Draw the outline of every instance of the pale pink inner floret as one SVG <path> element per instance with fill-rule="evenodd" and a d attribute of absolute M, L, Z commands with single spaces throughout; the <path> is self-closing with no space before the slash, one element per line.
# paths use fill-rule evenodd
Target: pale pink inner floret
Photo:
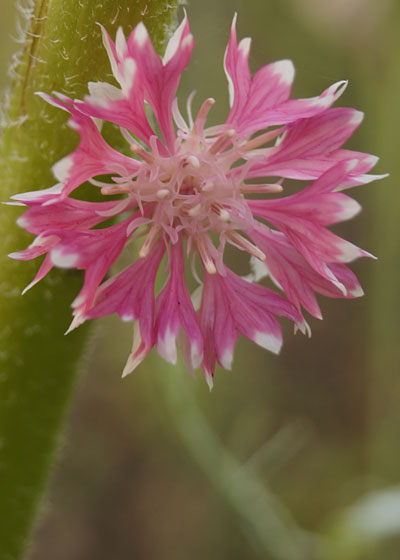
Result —
<path fill-rule="evenodd" d="M 216 273 L 217 269 L 224 274 L 222 266 L 222 255 L 226 241 L 264 261 L 265 254 L 236 230 L 252 228 L 254 220 L 244 195 L 253 192 L 280 192 L 283 188 L 278 184 L 248 184 L 244 183 L 245 173 L 238 173 L 238 164 L 242 161 L 261 156 L 261 151 L 255 149 L 277 135 L 277 132 L 261 135 L 249 141 L 237 139 L 235 129 L 225 126 L 204 129 L 205 117 L 215 101 L 208 99 L 203 104 L 196 119 L 190 129 L 175 106 L 176 123 L 178 127 L 173 155 L 159 154 L 156 143 L 156 137 L 152 137 L 154 150 L 150 151 L 135 141 L 130 144 L 131 151 L 143 161 L 137 173 L 126 182 L 103 187 L 103 193 L 127 193 L 143 203 L 155 203 L 153 214 L 148 218 L 150 231 L 139 253 L 140 257 L 145 257 L 163 230 L 175 244 L 179 234 L 185 234 L 190 248 L 197 248 L 207 272 Z M 217 234 L 219 241 L 219 258 L 215 256 L 209 237 L 210 232 Z M 231 167 L 236 164 L 234 173 Z"/>

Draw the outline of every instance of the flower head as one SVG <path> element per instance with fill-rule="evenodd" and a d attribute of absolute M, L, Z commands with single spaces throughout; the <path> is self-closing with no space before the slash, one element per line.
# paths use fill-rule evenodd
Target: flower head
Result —
<path fill-rule="evenodd" d="M 378 160 L 373 156 L 340 148 L 361 122 L 363 114 L 351 108 L 330 108 L 346 87 L 346 82 L 337 82 L 318 96 L 305 99 L 289 99 L 295 70 L 289 59 L 264 66 L 252 77 L 248 65 L 250 39 L 237 42 L 234 18 L 224 63 L 229 85 L 230 111 L 224 124 L 207 127 L 207 116 L 215 101 L 207 98 L 196 115 L 192 116 L 192 96 L 187 101 L 187 119 L 180 112 L 176 96 L 179 79 L 190 58 L 193 42 L 186 16 L 170 40 L 163 59 L 156 54 L 144 25 L 139 23 L 126 41 L 120 28 L 114 42 L 103 28 L 103 40 L 118 87 L 107 83 L 89 83 L 89 95 L 79 101 L 60 94 L 39 94 L 48 102 L 70 113 L 69 125 L 81 136 L 76 150 L 53 166 L 57 184 L 48 189 L 17 195 L 12 198 L 29 208 L 17 223 L 37 237 L 27 249 L 10 255 L 22 261 L 46 254 L 31 287 L 55 266 L 85 270 L 83 287 L 73 303 L 74 318 L 70 330 L 87 320 L 116 312 L 125 321 L 134 321 L 134 344 L 123 374 L 131 372 L 155 344 L 161 357 L 175 364 L 177 339 L 190 369 L 200 366 L 211 385 L 216 362 L 230 369 L 235 345 L 239 333 L 277 354 L 283 338 L 277 317 L 288 317 L 302 332 L 308 329 L 301 309 L 321 319 L 315 292 L 331 297 L 353 298 L 362 294 L 360 284 L 345 263 L 369 254 L 331 232 L 327 227 L 352 217 L 359 211 L 360 205 L 341 191 L 379 178 L 368 173 Z M 253 272 L 244 279 L 226 267 L 224 256 L 228 245 L 250 254 Z M 117 124 L 131 152 L 123 154 L 110 147 L 101 135 L 101 120 Z M 133 241 L 138 248 L 137 258 L 119 273 L 106 277 L 126 246 Z M 68 196 L 87 180 L 105 199 L 99 202 L 87 202 Z M 284 178 L 305 181 L 306 186 L 298 192 L 271 197 L 284 190 Z M 191 297 L 185 278 L 186 259 L 199 287 Z M 256 283 L 267 274 L 283 294 Z M 105 182 L 95 178 L 106 175 L 111 178 Z M 152 113 L 156 125 L 151 125 L 148 114 Z M 159 291 L 157 278 L 165 278 Z"/>

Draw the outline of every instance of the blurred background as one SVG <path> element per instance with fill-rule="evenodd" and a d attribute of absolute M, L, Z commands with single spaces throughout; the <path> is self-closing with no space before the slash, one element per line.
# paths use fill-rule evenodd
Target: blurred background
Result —
<path fill-rule="evenodd" d="M 398 0 L 201 0 L 193 0 L 186 5 L 196 45 L 190 66 L 184 73 L 179 97 L 181 101 L 195 88 L 197 104 L 210 95 L 218 100 L 211 117 L 216 123 L 226 116 L 227 94 L 222 62 L 233 13 L 238 10 L 238 34 L 253 37 L 250 60 L 252 71 L 269 62 L 290 57 L 297 69 L 294 97 L 313 97 L 337 80 L 349 79 L 349 86 L 337 105 L 356 107 L 367 114 L 364 122 L 347 146 L 382 156 L 376 172 L 391 172 L 389 178 L 351 192 L 363 204 L 363 213 L 336 231 L 379 257 L 379 261 L 360 261 L 353 265 L 367 296 L 354 301 L 321 300 L 324 321 L 310 320 L 312 339 L 293 334 L 290 325 L 285 325 L 285 344 L 279 358 L 243 340 L 238 345 L 232 372 L 217 370 L 214 388 L 211 394 L 199 372 L 195 381 L 181 368 L 170 368 L 154 354 L 126 379 L 119 379 L 131 342 L 130 327 L 113 318 L 99 321 L 86 353 L 77 390 L 68 417 L 67 432 L 54 473 L 46 509 L 37 530 L 28 560 L 127 560 L 274 559 L 263 545 L 263 522 L 268 540 L 270 501 L 276 498 L 287 519 L 288 537 L 299 527 L 356 548 L 364 542 L 362 554 L 353 558 L 398 560 L 400 547 L 400 361 L 399 326 L 400 198 L 397 181 L 400 164 L 398 149 L 400 70 L 400 6 Z M 17 9 L 10 0 L 1 0 L 0 45 L 0 86 L 7 84 L 7 68 L 16 44 L 12 39 Z"/>

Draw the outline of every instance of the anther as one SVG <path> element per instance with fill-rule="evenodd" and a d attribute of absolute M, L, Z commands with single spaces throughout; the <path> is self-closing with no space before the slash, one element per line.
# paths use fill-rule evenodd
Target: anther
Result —
<path fill-rule="evenodd" d="M 188 214 L 193 217 L 199 215 L 200 211 L 202 206 L 201 203 L 198 203 L 198 204 L 188 210 Z"/>
<path fill-rule="evenodd" d="M 215 187 L 215 185 L 213 181 L 207 181 L 200 185 L 200 190 L 203 192 L 207 192 L 213 190 Z"/>
<path fill-rule="evenodd" d="M 201 164 L 200 165 L 200 161 L 196 156 L 192 155 L 190 155 L 186 157 L 186 161 L 187 163 L 192 165 L 194 168 L 199 169 Z"/>
<path fill-rule="evenodd" d="M 170 192 L 168 189 L 159 189 L 156 194 L 158 199 L 163 200 L 169 196 Z"/>
<path fill-rule="evenodd" d="M 226 222 L 230 221 L 230 219 L 231 217 L 229 212 L 225 209 L 221 209 L 219 213 L 219 216 L 222 221 Z"/>

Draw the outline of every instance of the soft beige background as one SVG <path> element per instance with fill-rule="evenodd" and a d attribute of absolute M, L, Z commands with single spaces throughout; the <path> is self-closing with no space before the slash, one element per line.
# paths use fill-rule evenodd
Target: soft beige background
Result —
<path fill-rule="evenodd" d="M 399 164 L 400 9 L 397 0 L 201 0 L 193 0 L 187 7 L 196 42 L 192 63 L 184 75 L 179 97 L 183 100 L 192 89 L 197 89 L 197 103 L 211 95 L 218 100 L 212 116 L 216 121 L 226 114 L 227 96 L 222 61 L 233 12 L 239 11 L 238 28 L 240 36 L 253 36 L 251 68 L 282 58 L 293 58 L 297 71 L 294 95 L 301 97 L 316 95 L 333 82 L 345 78 L 351 81 L 339 104 L 356 107 L 366 112 L 366 119 L 348 146 L 382 156 L 378 171 L 392 173 L 390 179 L 355 190 L 354 195 L 364 205 L 364 213 L 337 230 L 379 257 L 378 261 L 357 262 L 354 266 L 367 294 L 357 301 L 321 301 L 325 321 L 311 320 L 312 339 L 293 335 L 287 324 L 284 350 L 277 358 L 243 340 L 239 343 L 232 373 L 217 370 L 214 391 L 210 394 L 202 378 L 187 381 L 178 370 L 171 373 L 157 357 L 143 364 L 124 381 L 119 376 L 130 345 L 130 327 L 111 318 L 100 321 L 87 353 L 80 384 L 69 417 L 68 434 L 55 472 L 47 511 L 37 532 L 30 560 L 181 560 L 266 558 L 255 549 L 251 538 L 239 530 L 242 523 L 181 441 L 173 405 L 165 399 L 164 376 L 176 376 L 176 385 L 189 383 L 210 425 L 240 463 L 249 465 L 289 508 L 300 526 L 317 531 L 327 528 L 336 514 L 368 491 L 397 485 L 400 477 L 400 384 L 399 317 L 400 203 L 398 180 Z M 5 84 L 7 63 L 13 49 L 15 7 L 10 0 L 0 0 L 0 80 Z M 371 548 L 363 558 L 398 560 L 400 539 L 392 535 L 377 548 Z"/>

